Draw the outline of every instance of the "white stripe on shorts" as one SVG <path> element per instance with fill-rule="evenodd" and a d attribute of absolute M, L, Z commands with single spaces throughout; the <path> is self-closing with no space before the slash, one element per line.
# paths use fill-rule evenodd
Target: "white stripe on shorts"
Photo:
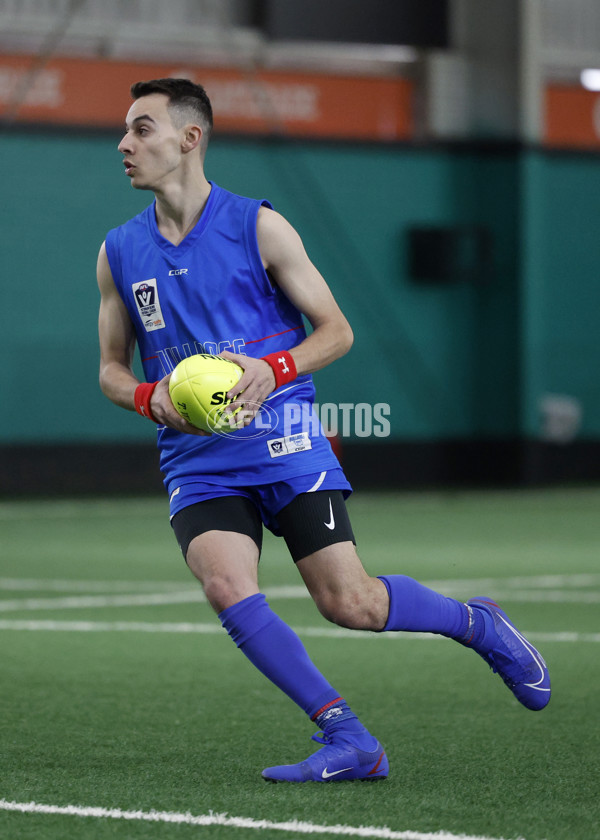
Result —
<path fill-rule="evenodd" d="M 305 492 L 314 492 L 319 489 L 325 478 L 326 477 L 327 471 L 325 471 L 320 474 L 319 478 L 315 484 L 307 491 Z"/>

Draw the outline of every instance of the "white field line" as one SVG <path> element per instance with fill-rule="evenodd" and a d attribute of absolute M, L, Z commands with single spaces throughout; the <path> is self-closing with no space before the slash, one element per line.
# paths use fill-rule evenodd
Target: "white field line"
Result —
<path fill-rule="evenodd" d="M 493 577 L 466 579 L 441 579 L 420 582 L 434 589 L 447 591 L 454 590 L 476 591 L 507 589 L 548 589 L 600 587 L 600 573 L 584 573 L 582 574 L 563 574 L 532 576 Z M 22 578 L 0 577 L 0 590 L 17 591 L 96 592 L 128 592 L 137 593 L 141 591 L 182 591 L 186 585 L 180 581 L 114 580 L 85 580 L 45 578 Z M 303 585 L 270 587 L 269 592 L 290 592 L 289 597 L 294 597 L 293 593 L 297 593 L 296 598 L 307 593 Z M 197 588 L 196 582 L 190 582 L 187 588 Z"/>
<path fill-rule="evenodd" d="M 146 622 L 124 621 L 117 622 L 95 621 L 14 620 L 0 620 L 0 630 L 43 632 L 133 632 L 148 633 L 225 635 L 225 631 L 217 622 L 213 623 L 172 622 Z M 411 641 L 416 640 L 440 640 L 445 638 L 436 634 L 413 632 L 391 632 L 381 633 L 340 628 L 316 627 L 300 627 L 296 626 L 292 628 L 299 636 L 307 638 L 346 639 L 378 639 Z M 523 634 L 530 640 L 539 642 L 600 643 L 600 633 L 580 633 L 568 631 L 552 633 L 546 632 L 527 632 Z"/>
<path fill-rule="evenodd" d="M 19 611 L 54 610 L 77 609 L 87 609 L 111 607 L 148 606 L 159 606 L 175 604 L 204 602 L 206 600 L 200 588 L 195 590 L 167 593 L 151 593 L 136 595 L 80 596 L 45 598 L 29 598 L 9 600 L 0 600 L 0 612 Z"/>
<path fill-rule="evenodd" d="M 0 599 L 0 613 L 6 612 L 37 611 L 41 610 L 96 609 L 116 607 L 162 606 L 189 603 L 204 603 L 206 599 L 200 587 L 178 591 L 138 594 L 71 596 L 64 597 Z M 500 602 L 596 604 L 600 602 L 600 591 L 508 590 L 502 591 L 490 590 L 496 600 Z M 264 588 L 263 592 L 269 600 L 292 599 L 305 599 L 310 597 L 304 586 Z M 450 589 L 439 587 L 438 591 L 450 595 Z M 482 591 L 478 594 L 490 594 Z"/>
<path fill-rule="evenodd" d="M 222 826 L 234 828 L 293 832 L 297 834 L 315 834 L 369 838 L 381 838 L 381 840 L 494 840 L 494 838 L 445 832 L 394 831 L 386 827 L 337 825 L 323 825 L 296 820 L 281 822 L 217 814 L 212 812 L 202 815 L 195 815 L 188 813 L 122 810 L 117 808 L 108 808 L 70 805 L 66 806 L 54 806 L 33 802 L 23 803 L 0 800 L 0 810 L 32 814 L 59 815 L 87 818 L 138 821 L 199 826 Z"/>
<path fill-rule="evenodd" d="M 55 631 L 64 632 L 137 632 L 146 633 L 201 634 L 211 635 L 218 634 L 225 634 L 224 630 L 217 620 L 213 623 L 170 622 L 147 622 L 125 621 L 110 622 L 102 621 L 76 621 L 30 620 L 0 620 L 0 630 L 10 630 L 51 632 Z"/>
<path fill-rule="evenodd" d="M 0 591 L 29 591 L 70 592 L 101 593 L 129 592 L 134 593 L 149 591 L 180 591 L 185 588 L 185 583 L 173 581 L 156 581 L 140 580 L 136 581 L 116 580 L 85 580 L 44 578 L 40 579 L 30 578 L 18 578 L 0 577 Z M 190 583 L 189 587 L 195 587 L 196 583 Z"/>
<path fill-rule="evenodd" d="M 600 591 L 562 591 L 542 590 L 518 591 L 507 590 L 494 592 L 494 599 L 499 602 L 550 603 L 596 604 L 600 602 Z"/>
<path fill-rule="evenodd" d="M 162 592 L 162 591 L 137 594 L 133 593 L 127 594 L 88 595 L 44 598 L 0 599 L 0 612 L 66 609 L 85 609 L 132 606 L 157 606 L 187 603 L 205 603 L 206 599 L 200 585 L 196 584 L 187 588 Z M 263 591 L 267 598 L 276 599 L 289 599 L 310 598 L 306 588 L 302 586 L 267 587 Z M 160 584 L 156 584 L 153 589 L 160 588 Z"/>
<path fill-rule="evenodd" d="M 117 607 L 165 606 L 175 604 L 204 603 L 206 599 L 200 587 L 195 583 L 185 587 L 170 581 L 159 582 L 141 581 L 115 581 L 112 588 L 109 581 L 64 581 L 48 579 L 0 578 L 0 590 L 11 591 L 96 592 L 109 590 L 105 595 L 85 595 L 60 597 L 0 599 L 0 612 L 24 612 L 42 610 L 97 609 Z M 600 602 L 600 592 L 588 589 L 600 584 L 600 574 L 571 575 L 522 576 L 509 578 L 482 578 L 470 580 L 449 580 L 431 581 L 426 584 L 444 594 L 467 598 L 469 593 L 490 594 L 500 602 L 595 604 Z M 310 598 L 304 585 L 266 587 L 263 592 L 270 600 Z M 588 587 L 584 592 L 570 587 Z M 565 587 L 552 589 L 547 587 Z"/>
<path fill-rule="evenodd" d="M 582 573 L 578 574 L 566 574 L 496 577 L 465 579 L 457 579 L 428 581 L 426 585 L 434 589 L 439 588 L 465 588 L 469 589 L 484 588 L 507 588 L 511 589 L 534 588 L 562 588 L 600 586 L 600 573 Z"/>

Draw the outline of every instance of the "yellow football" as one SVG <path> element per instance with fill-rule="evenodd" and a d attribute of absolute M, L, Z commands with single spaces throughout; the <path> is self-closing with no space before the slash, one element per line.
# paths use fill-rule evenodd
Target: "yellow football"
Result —
<path fill-rule="evenodd" d="M 230 423 L 229 415 L 224 415 L 224 409 L 233 401 L 227 397 L 227 393 L 241 378 L 243 371 L 240 366 L 222 357 L 206 354 L 196 354 L 182 360 L 173 371 L 169 384 L 169 392 L 173 405 L 181 416 L 197 428 L 209 432 L 230 432 L 239 427 Z M 232 414 L 233 418 L 242 406 Z"/>

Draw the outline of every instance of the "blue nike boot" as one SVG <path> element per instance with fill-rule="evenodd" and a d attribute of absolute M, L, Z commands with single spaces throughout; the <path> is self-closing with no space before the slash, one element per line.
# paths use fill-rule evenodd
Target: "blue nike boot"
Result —
<path fill-rule="evenodd" d="M 311 738 L 324 746 L 299 764 L 274 766 L 263 770 L 262 775 L 265 780 L 276 782 L 292 782 L 299 783 L 311 781 L 318 782 L 335 782 L 355 780 L 376 780 L 386 778 L 389 771 L 389 764 L 384 750 L 377 741 L 374 751 L 365 751 L 346 743 L 335 743 L 326 735 L 315 734 Z"/>
<path fill-rule="evenodd" d="M 515 628 L 506 615 L 494 601 L 486 597 L 479 597 L 468 600 L 467 609 L 482 611 L 485 624 L 485 631 L 483 638 L 472 644 L 462 642 L 474 649 L 502 679 L 517 699 L 530 710 L 542 710 L 549 702 L 551 693 L 549 672 L 545 662 L 541 655 L 531 643 Z"/>

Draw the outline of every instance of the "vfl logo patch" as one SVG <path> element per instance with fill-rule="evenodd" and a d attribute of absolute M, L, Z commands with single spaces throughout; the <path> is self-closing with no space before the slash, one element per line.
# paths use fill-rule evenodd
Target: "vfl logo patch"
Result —
<path fill-rule="evenodd" d="M 159 299 L 156 279 L 154 278 L 138 283 L 131 285 L 140 317 L 145 330 L 149 332 L 166 327 L 163 318 Z"/>
<path fill-rule="evenodd" d="M 312 447 L 312 442 L 307 432 L 303 432 L 292 435 L 267 441 L 270 457 L 275 458 L 311 449 Z"/>

